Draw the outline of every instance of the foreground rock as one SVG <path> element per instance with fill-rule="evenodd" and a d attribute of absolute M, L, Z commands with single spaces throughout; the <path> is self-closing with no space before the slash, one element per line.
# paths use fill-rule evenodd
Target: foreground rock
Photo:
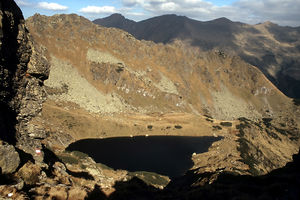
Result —
<path fill-rule="evenodd" d="M 0 105 L 1 115 L 0 117 L 1 139 L 11 142 L 16 142 L 16 132 L 17 116 L 20 111 L 21 103 L 24 96 L 26 81 L 25 76 L 27 68 L 27 64 L 30 58 L 31 52 L 30 46 L 28 42 L 28 32 L 25 27 L 24 19 L 20 10 L 17 6 L 14 1 L 5 1 L 0 4 L 0 41 L 0 54 L 1 58 L 0 63 Z"/>
<path fill-rule="evenodd" d="M 48 77 L 49 71 L 49 65 L 47 61 L 43 56 L 43 50 L 36 46 L 34 42 L 30 38 L 28 31 L 25 26 L 25 22 L 21 12 L 14 1 L 1 2 L 1 19 L 0 50 L 1 54 L 0 69 L 0 92 L 0 104 L 1 114 L 0 118 L 1 134 L 1 139 L 17 145 L 22 150 L 35 156 L 35 149 L 37 148 L 41 149 L 41 144 L 39 140 L 32 139 L 30 135 L 34 135 L 38 138 L 45 138 L 45 133 L 42 134 L 35 128 L 28 130 L 30 126 L 29 123 L 42 109 L 42 104 L 45 99 L 45 93 L 43 87 L 43 81 Z"/>
<path fill-rule="evenodd" d="M 20 162 L 19 154 L 18 154 L 13 146 L 6 143 L 0 140 L 0 173 L 5 174 L 14 173 L 18 166 L 19 166 Z"/>

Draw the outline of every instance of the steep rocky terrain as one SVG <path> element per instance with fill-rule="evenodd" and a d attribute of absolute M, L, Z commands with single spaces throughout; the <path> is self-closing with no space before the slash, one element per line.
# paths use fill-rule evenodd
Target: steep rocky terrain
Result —
<path fill-rule="evenodd" d="M 41 148 L 41 143 L 39 139 L 34 139 L 34 137 L 41 138 L 45 138 L 45 135 L 36 130 L 30 129 L 30 121 L 41 111 L 43 102 L 46 96 L 43 87 L 43 81 L 49 76 L 49 65 L 43 55 L 43 50 L 36 46 L 34 42 L 29 39 L 30 37 L 25 26 L 25 21 L 20 10 L 12 0 L 1 4 L 1 73 L 0 71 L 1 86 L 0 106 L 1 112 L 0 120 L 1 132 L 1 139 L 12 144 L 16 144 L 19 149 L 28 153 L 33 154 L 35 148 Z M 13 161 L 14 157 L 11 158 Z"/>
<path fill-rule="evenodd" d="M 74 139 L 59 141 L 56 137 L 47 139 L 50 146 L 55 149 L 63 149 L 72 141 L 87 138 L 98 138 L 118 136 L 143 135 L 163 135 L 224 136 L 224 140 L 215 144 L 207 154 L 196 155 L 193 159 L 195 164 L 194 168 L 201 167 L 201 170 L 207 171 L 225 168 L 229 171 L 235 171 L 239 173 L 264 174 L 274 169 L 285 165 L 298 150 L 299 140 L 299 129 L 298 120 L 299 110 L 292 100 L 283 95 L 257 68 L 246 63 L 240 57 L 228 55 L 220 51 L 202 52 L 179 41 L 169 45 L 157 44 L 147 41 L 139 41 L 129 34 L 118 29 L 101 27 L 78 15 L 57 15 L 50 17 L 36 15 L 28 19 L 26 23 L 35 40 L 49 51 L 47 55 L 51 65 L 51 69 L 49 79 L 45 81 L 46 90 L 49 98 L 44 104 L 42 115 L 45 127 L 52 133 L 62 132 L 68 134 Z M 227 124 L 225 120 L 231 120 Z"/>
<path fill-rule="evenodd" d="M 270 187 L 277 189 L 279 199 L 288 195 L 292 198 L 300 196 L 291 184 L 299 185 L 298 160 L 278 172 L 270 172 L 286 165 L 299 150 L 299 108 L 298 104 L 285 96 L 270 83 L 258 69 L 242 61 L 239 57 L 227 55 L 219 51 L 205 53 L 179 42 L 169 45 L 156 44 L 152 42 L 139 41 L 129 34 L 119 30 L 100 27 L 82 17 L 75 15 L 57 15 L 50 17 L 36 15 L 28 19 L 25 26 L 22 13 L 13 1 L 0 2 L 1 61 L 0 66 L 1 107 L 0 124 L 1 129 L 0 148 L 0 199 L 174 199 L 206 197 L 212 198 L 217 190 L 219 197 L 254 197 L 242 189 L 251 185 L 273 182 Z M 192 155 L 194 166 L 185 176 L 172 180 L 167 177 L 149 172 L 130 172 L 123 170 L 115 170 L 96 162 L 81 152 L 69 152 L 64 149 L 72 142 L 85 138 L 98 138 L 135 135 L 160 135 L 223 136 L 223 139 L 213 144 L 206 153 Z M 260 188 L 252 187 L 258 197 L 272 197 L 271 193 L 266 193 Z M 268 175 L 249 178 L 245 175 L 264 175 Z M 277 187 L 280 181 L 284 181 L 284 187 Z M 236 181 L 243 181 L 243 185 Z"/>
<path fill-rule="evenodd" d="M 121 14 L 114 14 L 105 18 L 95 20 L 94 23 L 108 27 L 112 27 L 119 28 L 128 32 L 138 39 L 150 40 L 155 42 L 170 43 L 177 39 L 184 41 L 190 45 L 199 47 L 204 50 L 220 49 L 229 54 L 238 55 L 247 62 L 257 67 L 284 93 L 288 96 L 296 98 L 300 98 L 300 76 L 299 59 L 300 51 L 299 47 L 300 27 L 283 27 L 270 22 L 254 25 L 250 25 L 237 22 L 233 22 L 225 18 L 204 22 L 193 20 L 186 17 L 173 15 L 166 15 L 152 18 L 138 22 L 126 19 Z"/>
<path fill-rule="evenodd" d="M 62 15 L 50 17 L 35 15 L 27 20 L 28 27 L 37 42 L 48 49 L 48 57 L 52 66 L 49 79 L 45 83 L 50 91 L 50 99 L 73 102 L 89 112 L 106 114 L 111 113 L 133 112 L 142 113 L 160 112 L 164 113 L 173 112 L 184 112 L 198 114 L 208 114 L 215 118 L 227 120 L 243 117 L 253 118 L 262 117 L 273 117 L 282 115 L 291 109 L 290 105 L 291 100 L 286 97 L 263 76 L 258 69 L 242 61 L 239 57 L 227 55 L 220 52 L 203 53 L 196 49 L 190 48 L 179 42 L 173 45 L 164 45 L 151 42 L 145 42 L 137 40 L 127 33 L 114 29 L 109 29 L 96 26 L 86 19 L 73 15 Z"/>

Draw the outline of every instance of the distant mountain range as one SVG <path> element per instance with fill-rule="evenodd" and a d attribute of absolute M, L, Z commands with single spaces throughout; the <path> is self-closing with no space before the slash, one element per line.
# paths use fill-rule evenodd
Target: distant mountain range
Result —
<path fill-rule="evenodd" d="M 284 93 L 288 96 L 294 98 L 300 98 L 300 39 L 300 27 L 283 27 L 270 22 L 254 25 L 250 25 L 238 22 L 233 22 L 226 18 L 221 18 L 205 22 L 194 20 L 183 16 L 171 15 L 164 15 L 137 22 L 130 20 L 119 14 L 114 14 L 105 18 L 94 20 L 94 23 L 107 27 L 114 27 L 124 30 L 128 32 L 138 39 L 150 40 L 159 43 L 171 43 L 178 39 L 184 41 L 189 45 L 199 47 L 203 50 L 211 50 L 215 49 L 223 51 L 227 54 L 234 54 L 238 55 L 247 62 L 257 67 Z"/>

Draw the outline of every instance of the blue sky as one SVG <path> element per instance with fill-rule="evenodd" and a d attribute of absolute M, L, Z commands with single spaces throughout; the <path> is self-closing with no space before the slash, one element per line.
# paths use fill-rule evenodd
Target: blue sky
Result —
<path fill-rule="evenodd" d="M 240 21 L 245 23 L 254 24 L 269 21 L 282 25 L 296 26 L 300 26 L 300 0 L 262 0 L 258 1 L 250 0 L 86 0 L 82 1 L 78 0 L 16 0 L 26 18 L 36 13 L 48 15 L 67 13 L 75 13 L 84 16 L 91 20 L 108 16 L 114 13 L 121 13 L 126 17 L 138 21 L 152 17 L 165 14 L 173 14 L 182 15 L 202 21 L 212 20 L 221 17 L 226 17 L 233 21 Z"/>

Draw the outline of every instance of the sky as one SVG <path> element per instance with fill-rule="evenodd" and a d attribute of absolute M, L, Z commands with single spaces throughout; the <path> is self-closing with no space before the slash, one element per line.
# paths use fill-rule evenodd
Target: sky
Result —
<path fill-rule="evenodd" d="M 262 23 L 268 21 L 284 26 L 300 26 L 300 0 L 15 0 L 23 12 L 25 19 L 37 13 L 45 15 L 76 13 L 91 20 L 106 17 L 114 13 L 119 13 L 125 16 L 126 18 L 138 21 L 165 14 L 175 14 L 187 17 L 201 21 L 207 21 L 222 17 L 225 17 L 233 21 L 239 21 L 244 23 L 253 24 Z"/>

